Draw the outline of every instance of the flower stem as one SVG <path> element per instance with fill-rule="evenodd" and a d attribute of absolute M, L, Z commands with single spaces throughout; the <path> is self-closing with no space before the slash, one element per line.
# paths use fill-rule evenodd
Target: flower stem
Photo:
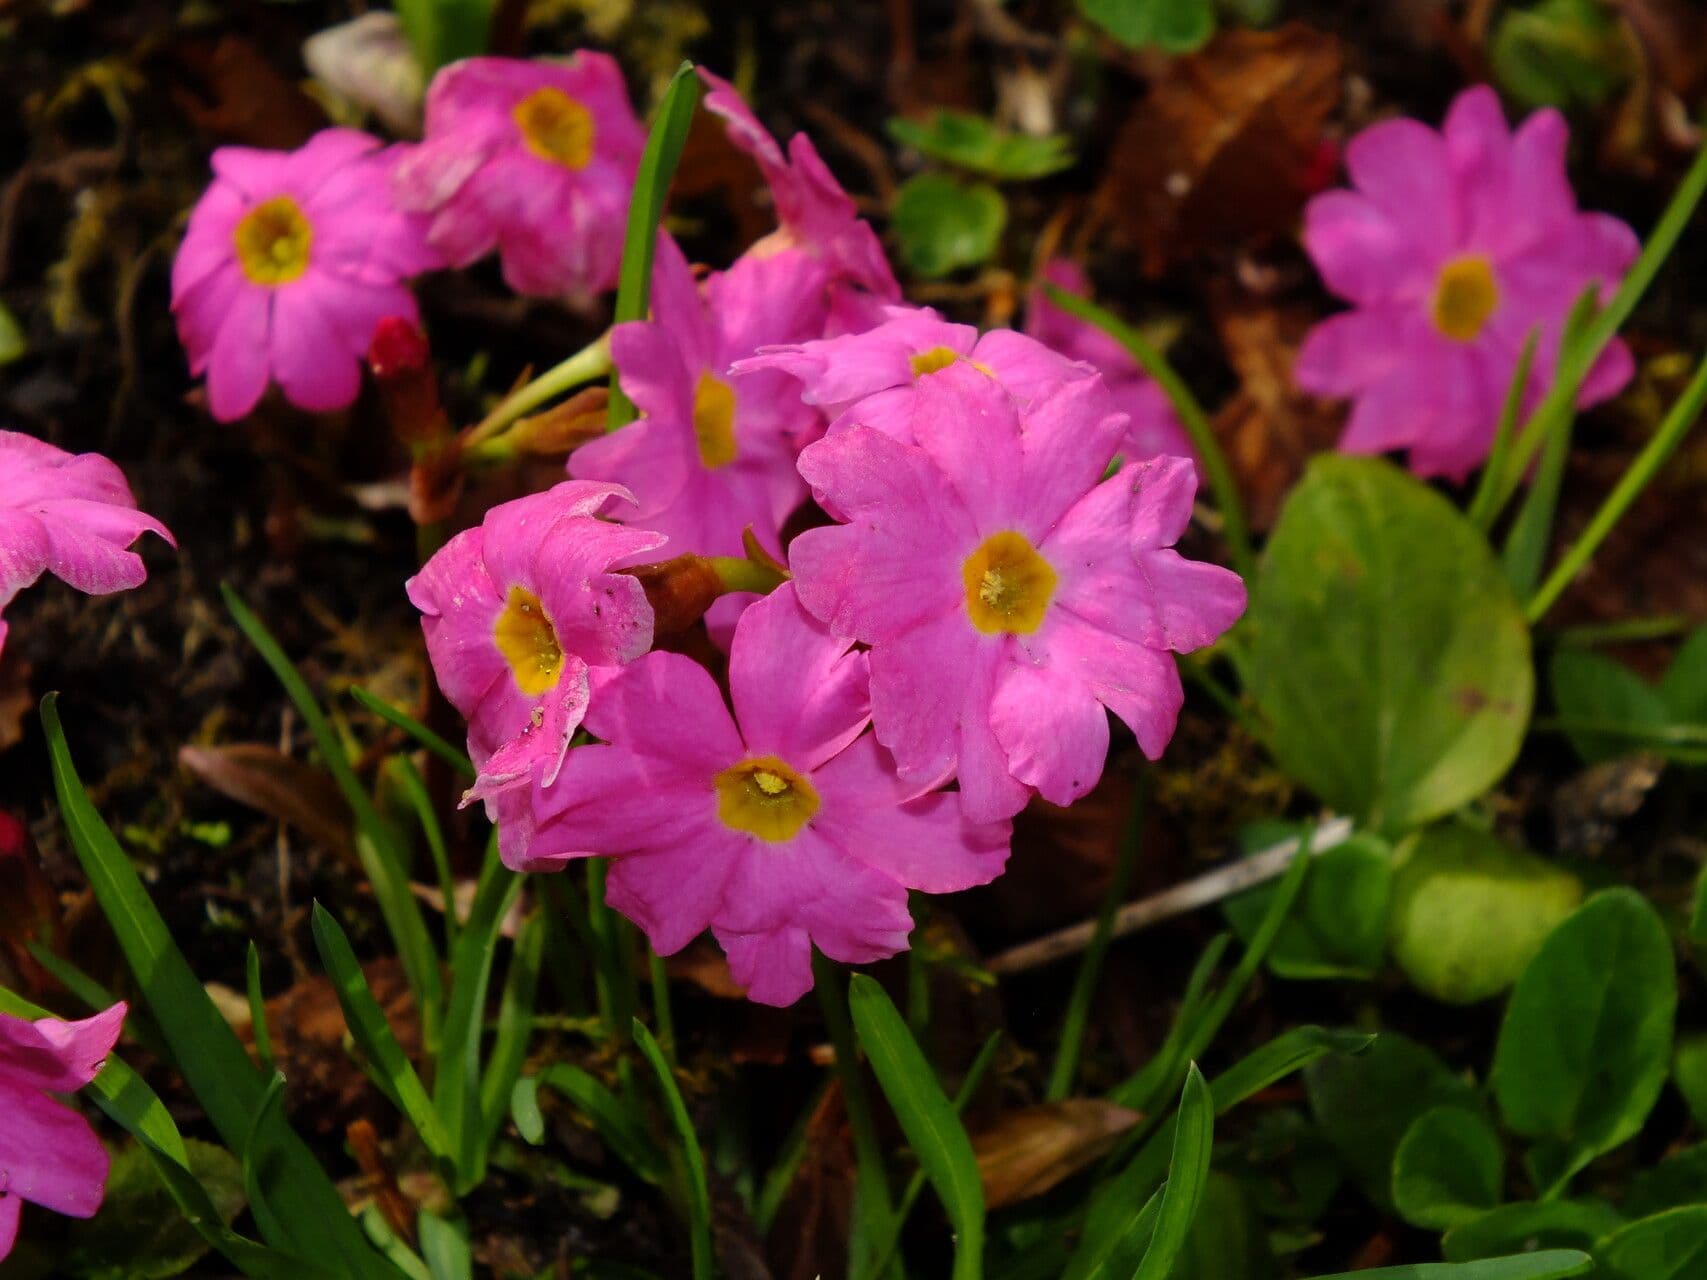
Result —
<path fill-rule="evenodd" d="M 573 388 L 606 376 L 611 370 L 610 336 L 608 331 L 587 346 L 505 396 L 484 419 L 471 430 L 461 443 L 465 451 L 487 441 L 539 406 Z"/>
<path fill-rule="evenodd" d="M 1531 625 L 1540 620 L 1593 556 L 1615 525 L 1667 460 L 1707 405 L 1707 358 L 1703 359 L 1685 390 L 1591 520 L 1581 537 L 1572 545 L 1528 604 L 1527 613 Z"/>

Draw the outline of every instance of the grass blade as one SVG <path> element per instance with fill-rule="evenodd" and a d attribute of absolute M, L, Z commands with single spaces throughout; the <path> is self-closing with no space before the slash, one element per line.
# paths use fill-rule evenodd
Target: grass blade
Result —
<path fill-rule="evenodd" d="M 461 776 L 471 782 L 476 776 L 476 771 L 468 754 L 426 726 L 360 686 L 350 688 L 350 695 L 363 707 L 408 735 L 431 753 L 439 757 Z"/>
<path fill-rule="evenodd" d="M 521 929 L 516 941 L 502 995 L 493 1045 L 480 1084 L 480 1111 L 482 1118 L 482 1145 L 489 1150 L 503 1122 L 524 1063 L 533 1030 L 538 984 L 545 942 L 544 913 L 536 910 Z"/>
<path fill-rule="evenodd" d="M 1491 528 L 1498 513 L 1496 498 L 1499 480 L 1506 472 L 1514 439 L 1540 336 L 1539 329 L 1533 329 L 1526 339 L 1504 401 L 1491 452 L 1484 465 L 1477 489 L 1467 513 L 1470 520 L 1485 533 Z"/>
<path fill-rule="evenodd" d="M 461 1218 L 447 1218 L 422 1210 L 418 1217 L 418 1233 L 421 1253 L 433 1280 L 473 1280 L 473 1260 L 466 1221 Z"/>
<path fill-rule="evenodd" d="M 655 247 L 666 196 L 680 158 L 700 95 L 700 82 L 691 63 L 681 64 L 666 89 L 650 129 L 633 188 L 624 241 L 614 313 L 614 324 L 645 319 L 647 313 Z M 618 374 L 612 372 L 606 429 L 615 430 L 636 418 L 635 405 L 621 389 Z"/>
<path fill-rule="evenodd" d="M 275 1070 L 270 1034 L 261 983 L 259 952 L 252 940 L 247 948 L 246 963 L 246 991 L 251 1017 L 251 1027 L 257 1054 L 263 1073 L 271 1073 Z"/>
<path fill-rule="evenodd" d="M 1176 1116 L 1172 1158 L 1153 1232 L 1133 1280 L 1165 1280 L 1196 1218 L 1209 1172 L 1212 1143 L 1214 1111 L 1212 1096 L 1195 1062 L 1189 1068 Z"/>
<path fill-rule="evenodd" d="M 460 928 L 456 898 L 456 883 L 450 867 L 447 847 L 442 827 L 435 812 L 424 779 L 409 757 L 399 755 L 388 761 L 388 770 L 416 817 L 428 846 L 443 901 L 443 918 L 447 952 L 453 951 Z"/>
<path fill-rule="evenodd" d="M 956 1232 L 954 1280 L 981 1280 L 985 1206 L 975 1155 L 963 1126 L 897 1009 L 874 979 L 856 973 L 849 981 L 849 1008 L 861 1045 L 922 1168 L 934 1187 Z"/>
<path fill-rule="evenodd" d="M 714 1273 L 711 1239 L 710 1198 L 703 1154 L 690 1118 L 667 1062 L 652 1033 L 636 1018 L 632 1025 L 633 1038 L 653 1068 L 666 1104 L 666 1108 L 680 1144 L 676 1153 L 683 1163 L 687 1190 L 693 1275 L 694 1280 L 710 1280 Z"/>
<path fill-rule="evenodd" d="M 641 1117 L 636 1116 L 606 1086 L 585 1071 L 570 1064 L 558 1062 L 536 1076 L 519 1079 L 512 1092 L 511 1113 L 524 1139 L 536 1145 L 543 1140 L 544 1124 L 537 1101 L 538 1089 L 547 1086 L 567 1097 L 593 1123 L 606 1147 L 643 1180 L 655 1184 L 662 1181 L 667 1163 L 652 1140 Z"/>
<path fill-rule="evenodd" d="M 1592 1259 L 1586 1254 L 1573 1250 L 1547 1250 L 1526 1254 L 1456 1263 L 1428 1263 L 1379 1268 L 1316 1278 L 1319 1280 L 1563 1280 L 1567 1277 L 1589 1274 L 1593 1267 Z"/>

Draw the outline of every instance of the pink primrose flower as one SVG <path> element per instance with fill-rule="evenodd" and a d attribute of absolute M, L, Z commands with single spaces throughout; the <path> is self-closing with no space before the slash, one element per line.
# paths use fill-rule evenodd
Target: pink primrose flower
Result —
<path fill-rule="evenodd" d="M 1357 454 L 1409 449 L 1410 467 L 1420 475 L 1462 478 L 1490 452 L 1503 402 L 1529 332 L 1539 328 L 1539 343 L 1526 393 L 1526 409 L 1534 406 L 1554 377 L 1562 327 L 1577 298 L 1591 285 L 1611 290 L 1639 253 L 1637 239 L 1626 224 L 1608 215 L 1580 213 L 1564 167 L 1568 127 L 1557 111 L 1541 110 L 1510 132 L 1492 88 L 1477 86 L 1458 95 L 1439 133 L 1410 118 L 1383 122 L 1360 133 L 1345 149 L 1353 190 L 1334 190 L 1313 198 L 1306 210 L 1304 243 L 1330 290 L 1354 305 L 1313 328 L 1299 354 L 1294 375 L 1303 390 L 1355 401 L 1340 448 Z M 1611 344 L 1580 389 L 1579 405 L 1588 406 L 1614 395 L 1632 375 L 1632 358 L 1622 342 Z"/>
<path fill-rule="evenodd" d="M 213 153 L 215 179 L 193 210 L 172 274 L 172 306 L 194 375 L 206 374 L 211 412 L 221 422 L 239 419 L 255 408 L 270 380 L 278 383 L 291 403 L 311 411 L 326 411 L 350 405 L 360 388 L 361 362 L 380 320 L 393 316 L 417 317 L 415 300 L 403 281 L 438 264 L 424 240 L 425 223 L 396 209 L 388 195 L 388 176 L 399 154 L 365 133 L 328 128 L 293 153 L 226 147 Z"/>
<path fill-rule="evenodd" d="M 1165 457 L 1129 466 L 1101 480 L 1125 432 L 1125 417 L 1111 410 L 1097 376 L 1060 384 L 1023 408 L 996 382 L 962 361 L 923 381 L 918 391 L 911 444 L 856 424 L 804 450 L 799 469 L 846 523 L 804 531 L 791 542 L 790 562 L 801 603 L 838 633 L 870 645 L 874 729 L 907 784 L 924 790 L 957 775 L 968 817 L 984 821 L 1018 812 L 1033 790 L 1062 806 L 1085 794 L 1100 776 L 1110 740 L 1105 707 L 1130 726 L 1146 756 L 1157 758 L 1171 736 L 1184 694 L 1172 655 L 1210 644 L 1240 616 L 1246 600 L 1241 579 L 1224 568 L 1186 560 L 1171 548 L 1188 523 L 1196 480 L 1191 460 Z"/>
<path fill-rule="evenodd" d="M 480 773 L 464 802 L 492 798 L 511 789 L 552 785 L 589 704 L 591 669 L 627 663 L 645 652 L 652 643 L 653 613 L 638 579 L 614 570 L 632 564 L 667 541 L 662 535 L 595 518 L 610 498 L 633 500 L 619 485 L 566 481 L 547 491 L 502 504 L 489 510 L 481 526 L 461 532 L 444 545 L 405 586 L 410 600 L 420 611 L 429 654 L 442 691 L 469 723 L 469 749 Z"/>
<path fill-rule="evenodd" d="M 89 1018 L 77 1021 L 44 1018 L 32 1021 L 0 1013 L 0 1157 L 0 1260 L 8 1256 L 16 1241 L 23 1201 L 76 1218 L 92 1218 L 103 1200 L 109 1168 L 109 1155 L 85 1118 L 52 1095 L 77 1091 L 94 1080 L 120 1034 L 127 1007 L 122 1001 Z"/>
<path fill-rule="evenodd" d="M 1054 350 L 1100 371 L 1117 409 L 1128 415 L 1129 425 L 1118 454 L 1128 463 L 1164 455 L 1194 457 L 1194 447 L 1162 389 L 1134 360 L 1119 342 L 1093 324 L 1058 307 L 1038 286 L 1027 303 L 1026 332 Z M 1084 272 L 1072 261 L 1056 258 L 1044 266 L 1039 279 L 1073 295 L 1088 296 L 1090 290 Z"/>
<path fill-rule="evenodd" d="M 752 112 L 732 84 L 702 67 L 698 71 L 708 90 L 703 105 L 724 120 L 730 140 L 757 163 L 771 191 L 780 224 L 777 231 L 748 250 L 750 257 L 797 251 L 822 262 L 828 271 L 830 332 L 858 332 L 881 319 L 880 304 L 900 301 L 900 289 L 878 238 L 803 132 L 793 135 L 786 152 Z"/>
<path fill-rule="evenodd" d="M 48 571 L 82 592 L 99 595 L 134 588 L 147 579 L 142 558 L 127 548 L 145 532 L 153 532 L 175 547 L 171 533 L 157 520 L 141 512 L 120 469 L 108 459 L 96 454 L 73 455 L 27 435 L 0 430 L 0 612 L 22 591 Z M 4 617 L 0 617 L 0 652 L 8 630 Z"/>
<path fill-rule="evenodd" d="M 409 150 L 395 172 L 395 193 L 403 207 L 430 216 L 429 241 L 450 265 L 466 266 L 497 249 L 506 282 L 519 293 L 534 295 L 590 295 L 612 287 L 617 280 L 629 202 L 646 135 L 631 107 L 619 66 L 607 55 L 582 49 L 564 62 L 483 57 L 456 62 L 437 73 L 427 94 L 424 141 Z"/>
<path fill-rule="evenodd" d="M 907 891 L 948 892 L 988 882 L 1001 872 L 1008 854 L 1009 824 L 966 822 L 958 795 L 917 795 L 898 781 L 886 753 L 865 730 L 869 717 L 867 658 L 806 614 L 787 585 L 745 610 L 735 629 L 729 671 L 733 717 L 710 673 L 681 654 L 657 651 L 618 671 L 600 673 L 586 727 L 603 742 L 575 750 L 553 789 L 537 797 L 540 824 L 526 870 L 552 869 L 577 856 L 611 855 L 606 900 L 644 929 L 658 954 L 673 954 L 709 926 L 728 956 L 732 973 L 756 1002 L 787 1006 L 812 987 L 811 948 L 844 963 L 865 963 L 905 950 L 911 929 Z"/>

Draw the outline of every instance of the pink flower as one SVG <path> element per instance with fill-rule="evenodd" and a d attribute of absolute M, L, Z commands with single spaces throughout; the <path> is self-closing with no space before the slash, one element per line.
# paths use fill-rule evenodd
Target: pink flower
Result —
<path fill-rule="evenodd" d="M 48 1018 L 30 1021 L 0 1013 L 0 1137 L 0 1260 L 9 1255 L 17 1238 L 22 1202 L 27 1201 L 77 1219 L 92 1217 L 102 1203 L 109 1166 L 107 1153 L 85 1118 L 51 1095 L 77 1091 L 94 1080 L 119 1036 L 128 1006 L 121 1002 L 80 1022 Z"/>
<path fill-rule="evenodd" d="M 644 141 L 617 63 L 605 54 L 582 50 L 563 62 L 481 57 L 454 63 L 437 73 L 427 94 L 424 142 L 410 149 L 396 170 L 395 191 L 402 206 L 431 216 L 430 242 L 452 266 L 465 266 L 498 249 L 506 282 L 520 294 L 594 294 L 616 283 L 628 207 Z"/>
<path fill-rule="evenodd" d="M 1102 374 L 1116 408 L 1128 415 L 1129 425 L 1119 452 L 1124 461 L 1135 462 L 1163 455 L 1194 457 L 1194 448 L 1163 390 L 1134 360 L 1119 342 L 1096 326 L 1056 306 L 1040 286 L 1035 288 L 1027 305 L 1026 332 L 1061 354 L 1090 365 Z M 1082 270 L 1068 259 L 1055 259 L 1044 266 L 1039 279 L 1073 295 L 1088 296 L 1090 287 Z"/>
<path fill-rule="evenodd" d="M 441 690 L 469 723 L 469 750 L 481 772 L 464 803 L 530 785 L 551 787 L 588 706 L 590 669 L 626 663 L 648 650 L 652 642 L 653 613 L 637 578 L 613 571 L 663 544 L 664 536 L 595 518 L 610 498 L 633 500 L 620 486 L 566 481 L 548 491 L 492 507 L 480 527 L 457 534 L 405 585 L 410 601 L 421 611 L 428 650 Z"/>
<path fill-rule="evenodd" d="M 728 955 L 732 973 L 756 1002 L 786 1006 L 812 987 L 811 947 L 845 963 L 865 963 L 905 950 L 911 927 L 907 891 L 948 892 L 987 882 L 1000 873 L 1008 854 L 1008 823 L 969 824 L 953 793 L 912 798 L 865 727 L 869 718 L 867 659 L 805 614 L 787 585 L 744 611 L 735 631 L 729 671 L 733 718 L 710 674 L 683 655 L 658 651 L 619 671 L 602 675 L 586 727 L 606 744 L 578 748 L 543 803 L 542 824 L 527 869 L 547 869 L 588 853 L 612 855 L 606 900 L 645 929 L 656 952 L 670 955 L 709 927 Z"/>
<path fill-rule="evenodd" d="M 741 554 L 742 531 L 749 526 L 773 553 L 780 554 L 779 529 L 806 494 L 794 464 L 798 438 L 818 421 L 790 380 L 777 374 L 735 380 L 730 366 L 766 343 L 791 340 L 822 327 L 824 271 L 798 254 L 748 259 L 697 286 L 679 248 L 661 236 L 652 292 L 653 320 L 619 325 L 612 331 L 611 350 L 623 387 L 643 415 L 633 423 L 577 449 L 567 462 L 570 475 L 626 485 L 637 498 L 632 520 L 668 535 L 676 550 L 707 555 Z"/>
<path fill-rule="evenodd" d="M 920 389 L 929 377 L 955 365 L 972 368 L 996 380 L 1023 404 L 1060 382 L 1091 377 L 1095 370 L 1058 354 L 1035 339 L 1006 328 L 980 335 L 973 326 L 949 323 L 929 308 L 884 307 L 880 323 L 862 332 L 789 345 L 763 347 L 758 355 L 735 363 L 734 373 L 749 376 L 774 369 L 791 375 L 803 383 L 800 398 L 831 416 L 831 431 L 859 423 L 911 444 L 913 415 Z"/>
<path fill-rule="evenodd" d="M 137 587 L 148 574 L 140 556 L 126 549 L 144 533 L 153 532 L 175 547 L 173 537 L 161 523 L 140 511 L 120 469 L 97 454 L 73 455 L 27 435 L 0 430 L 0 610 L 48 571 L 82 592 L 99 595 Z M 0 651 L 4 646 L 8 624 L 0 617 Z"/>
<path fill-rule="evenodd" d="M 911 445 L 856 424 L 805 449 L 799 468 L 847 522 L 801 533 L 791 542 L 790 562 L 801 603 L 836 632 L 870 645 L 874 729 L 907 784 L 924 789 L 957 775 L 967 814 L 974 821 L 1006 816 L 1021 809 L 1033 789 L 1062 806 L 1085 794 L 1100 776 L 1110 740 L 1105 707 L 1130 726 L 1146 756 L 1157 758 L 1171 736 L 1183 695 L 1173 657 L 1213 642 L 1243 611 L 1246 591 L 1236 574 L 1186 559 L 1170 549 L 1189 521 L 1196 474 L 1189 459 L 1165 457 L 1129 466 L 1100 481 L 1124 434 L 1125 417 L 1109 410 L 1097 377 L 1064 383 L 1023 409 L 995 382 L 962 361 L 920 384 Z"/>
<path fill-rule="evenodd" d="M 786 154 L 729 82 L 701 67 L 698 72 L 709 91 L 703 100 L 706 108 L 724 120 L 731 142 L 756 161 L 776 202 L 779 230 L 747 251 L 761 257 L 794 250 L 821 261 L 829 272 L 831 332 L 856 332 L 880 320 L 879 304 L 899 301 L 901 292 L 878 238 L 803 132 L 791 138 Z"/>
<path fill-rule="evenodd" d="M 270 380 L 277 381 L 292 404 L 311 411 L 326 411 L 350 405 L 360 388 L 361 361 L 379 321 L 393 315 L 416 319 L 416 303 L 402 281 L 438 264 L 423 243 L 423 223 L 394 209 L 387 194 L 387 176 L 398 154 L 368 135 L 348 129 L 327 129 L 293 153 L 222 147 L 211 157 L 215 178 L 194 209 L 173 269 L 172 306 L 194 375 L 207 374 L 210 408 L 217 419 L 230 422 L 252 411 Z"/>
<path fill-rule="evenodd" d="M 1502 405 L 1527 336 L 1538 327 L 1541 335 L 1527 390 L 1527 407 L 1533 407 L 1554 377 L 1562 327 L 1575 301 L 1590 284 L 1612 289 L 1639 252 L 1635 236 L 1624 223 L 1607 215 L 1579 213 L 1565 170 L 1568 125 L 1555 110 L 1535 112 L 1514 134 L 1509 131 L 1493 89 L 1479 85 L 1456 98 L 1440 134 L 1409 118 L 1386 122 L 1363 131 L 1347 146 L 1345 162 L 1357 191 L 1335 190 L 1313 198 L 1306 210 L 1305 244 L 1329 288 L 1355 307 L 1316 326 L 1299 353 L 1294 376 L 1304 390 L 1356 401 L 1340 448 L 1360 454 L 1407 448 L 1416 473 L 1461 478 L 1485 459 L 1491 447 Z M 1633 361 L 1623 344 L 1615 341 L 1593 368 L 1578 397 L 1584 407 L 1607 398 L 1629 381 Z"/>

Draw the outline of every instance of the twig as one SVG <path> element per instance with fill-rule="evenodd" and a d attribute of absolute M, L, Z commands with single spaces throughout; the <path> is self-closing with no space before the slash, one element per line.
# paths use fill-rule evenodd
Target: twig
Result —
<path fill-rule="evenodd" d="M 1120 938 L 1165 920 L 1214 903 L 1283 875 L 1297 853 L 1301 842 L 1294 837 L 1208 873 L 1122 907 L 1115 916 L 1110 936 Z M 1086 950 L 1096 932 L 1095 919 L 1081 922 L 1002 952 L 987 962 L 985 968 L 997 975 L 1023 972 Z M 1343 843 L 1353 832 L 1351 819 L 1341 817 L 1323 822 L 1316 830 L 1311 847 L 1312 857 Z"/>

